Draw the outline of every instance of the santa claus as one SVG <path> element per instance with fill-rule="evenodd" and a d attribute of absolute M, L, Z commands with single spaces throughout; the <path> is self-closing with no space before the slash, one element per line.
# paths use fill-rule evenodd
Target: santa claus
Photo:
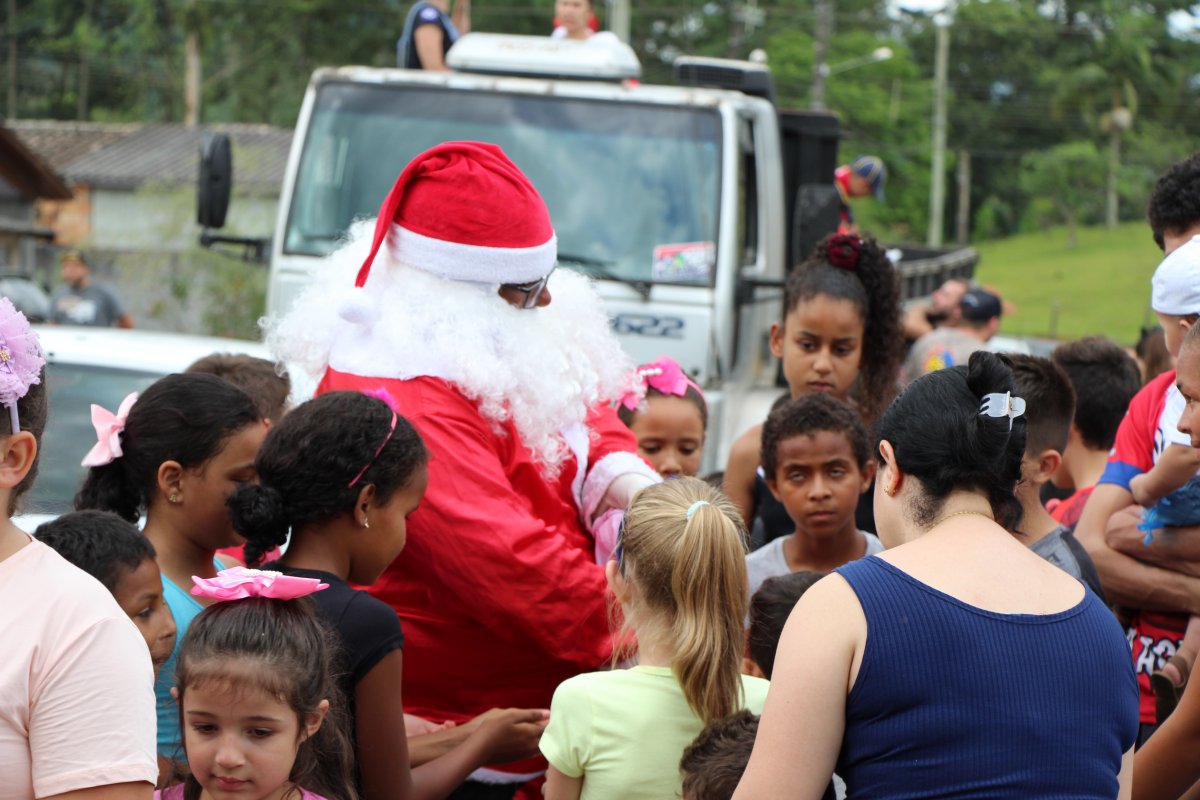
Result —
<path fill-rule="evenodd" d="M 318 391 L 353 390 L 388 394 L 396 410 L 416 427 L 430 452 L 428 489 L 419 509 L 408 519 L 408 546 L 370 591 L 396 608 L 406 635 L 403 693 L 407 712 L 430 719 L 462 721 L 495 706 L 548 708 L 554 688 L 567 677 L 607 665 L 612 651 L 603 569 L 594 560 L 593 524 L 611 508 L 625 508 L 634 492 L 659 478 L 636 453 L 636 442 L 608 405 L 634 387 L 633 368 L 612 334 L 600 301 L 584 276 L 556 268 L 556 240 L 544 202 L 520 170 L 494 145 L 460 142 L 441 144 L 416 157 L 400 175 L 374 223 L 359 223 L 290 312 L 270 327 L 268 340 L 281 360 L 302 365 L 321 379 Z M 481 780 L 516 783 L 538 773 L 540 765 L 532 761 L 485 772 Z"/>

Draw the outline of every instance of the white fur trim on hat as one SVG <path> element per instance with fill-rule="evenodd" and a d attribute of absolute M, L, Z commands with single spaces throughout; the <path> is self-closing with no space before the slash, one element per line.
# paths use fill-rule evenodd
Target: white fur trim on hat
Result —
<path fill-rule="evenodd" d="M 1176 316 L 1187 316 L 1200 313 L 1200 235 L 1180 246 L 1164 258 L 1153 275 L 1151 305 L 1155 312 Z"/>
<path fill-rule="evenodd" d="M 540 245 L 521 248 L 506 248 L 472 245 L 446 241 L 419 234 L 393 223 L 386 243 L 391 258 L 446 279 L 493 284 L 517 284 L 537 281 L 551 271 L 557 261 L 557 236 L 552 234 L 548 241 Z"/>

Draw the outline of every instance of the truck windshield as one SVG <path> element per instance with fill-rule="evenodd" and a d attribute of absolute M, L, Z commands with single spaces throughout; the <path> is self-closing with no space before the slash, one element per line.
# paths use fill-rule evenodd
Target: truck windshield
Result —
<path fill-rule="evenodd" d="M 327 83 L 318 92 L 295 183 L 284 241 L 286 253 L 322 256 L 333 250 L 353 219 L 374 217 L 397 175 L 414 155 L 446 140 L 473 140 L 497 143 L 526 174 L 546 200 L 557 235 L 561 264 L 623 281 L 711 284 L 718 223 L 721 124 L 717 110 L 619 103 L 552 96 L 532 96 L 434 88 Z"/>

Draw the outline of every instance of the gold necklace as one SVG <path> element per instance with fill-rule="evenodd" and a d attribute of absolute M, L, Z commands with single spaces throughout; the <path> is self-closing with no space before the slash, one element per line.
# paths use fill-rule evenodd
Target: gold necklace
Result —
<path fill-rule="evenodd" d="M 937 519 L 927 530 L 927 532 L 954 517 L 966 515 L 974 515 L 984 517 L 994 522 L 994 517 L 990 514 L 984 512 L 973 510 L 963 510 L 945 515 Z"/>

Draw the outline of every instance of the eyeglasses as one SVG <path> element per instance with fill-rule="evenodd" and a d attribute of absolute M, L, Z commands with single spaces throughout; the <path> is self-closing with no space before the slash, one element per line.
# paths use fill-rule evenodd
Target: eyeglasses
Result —
<path fill-rule="evenodd" d="M 520 292 L 524 294 L 525 298 L 521 306 L 524 309 L 534 308 L 537 304 L 551 276 L 557 267 L 557 262 L 546 275 L 536 281 L 525 284 L 503 284 L 501 288 Z"/>

